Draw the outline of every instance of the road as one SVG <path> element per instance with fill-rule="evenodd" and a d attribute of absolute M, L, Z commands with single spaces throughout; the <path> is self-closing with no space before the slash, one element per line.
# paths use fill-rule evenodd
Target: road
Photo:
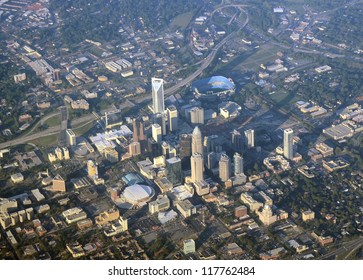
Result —
<path fill-rule="evenodd" d="M 11 146 L 28 143 L 28 142 L 44 137 L 57 134 L 61 131 L 61 125 L 59 125 L 47 129 L 43 131 L 30 135 L 20 137 L 16 139 L 2 143 L 0 143 L 0 149 L 3 149 Z M 71 122 L 72 127 L 76 129 L 81 127 L 90 122 L 96 120 L 96 117 L 92 114 L 85 116 L 77 119 Z"/>
<path fill-rule="evenodd" d="M 320 259 L 330 259 L 335 256 L 347 253 L 351 253 L 350 252 L 355 250 L 359 247 L 363 245 L 363 237 L 356 238 L 358 239 L 346 243 L 339 248 L 326 254 L 319 258 Z"/>

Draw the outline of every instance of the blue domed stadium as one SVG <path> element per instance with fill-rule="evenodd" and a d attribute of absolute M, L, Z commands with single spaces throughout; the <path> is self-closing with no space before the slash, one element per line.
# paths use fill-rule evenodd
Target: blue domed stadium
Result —
<path fill-rule="evenodd" d="M 194 94 L 197 98 L 212 96 L 225 96 L 233 94 L 235 90 L 235 86 L 234 82 L 230 79 L 223 76 L 214 76 L 207 78 L 196 81 L 192 83 L 192 87 L 191 87 Z"/>

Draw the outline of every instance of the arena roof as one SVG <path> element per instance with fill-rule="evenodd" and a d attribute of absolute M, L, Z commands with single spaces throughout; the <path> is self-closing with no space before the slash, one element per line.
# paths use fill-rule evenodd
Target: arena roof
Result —
<path fill-rule="evenodd" d="M 155 192 L 151 187 L 144 185 L 137 184 L 130 186 L 125 188 L 125 189 L 122 194 L 126 201 L 132 204 L 137 204 L 148 201 L 154 196 Z"/>
<path fill-rule="evenodd" d="M 192 83 L 192 89 L 193 91 L 197 91 L 201 94 L 206 94 L 215 93 L 233 90 L 235 89 L 235 85 L 232 80 L 227 78 L 223 76 L 214 76 L 207 78 L 196 81 Z"/>

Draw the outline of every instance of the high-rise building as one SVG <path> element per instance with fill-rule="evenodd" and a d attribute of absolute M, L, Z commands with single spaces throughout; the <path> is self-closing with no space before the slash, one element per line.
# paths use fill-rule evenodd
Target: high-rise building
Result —
<path fill-rule="evenodd" d="M 227 154 L 223 154 L 222 153 L 221 158 L 219 161 L 219 176 L 222 182 L 225 182 L 229 180 L 230 179 L 231 167 L 231 163 L 230 159 Z"/>
<path fill-rule="evenodd" d="M 57 147 L 55 150 L 55 153 L 58 159 L 59 160 L 63 160 L 63 153 L 61 148 Z"/>
<path fill-rule="evenodd" d="M 241 133 L 236 130 L 235 129 L 232 133 L 232 143 L 234 150 L 238 152 L 242 152 L 243 146 L 243 141 Z"/>
<path fill-rule="evenodd" d="M 72 131 L 74 130 L 68 129 L 66 131 L 67 140 L 67 144 L 70 146 L 75 146 L 76 144 L 76 136 L 74 132 Z"/>
<path fill-rule="evenodd" d="M 167 108 L 168 116 L 169 128 L 170 132 L 176 131 L 178 128 L 178 112 L 176 107 L 175 106 L 171 106 Z"/>
<path fill-rule="evenodd" d="M 59 175 L 56 175 L 53 179 L 52 183 L 52 187 L 51 190 L 53 191 L 66 192 L 65 180 Z"/>
<path fill-rule="evenodd" d="M 284 130 L 283 145 L 284 154 L 285 158 L 292 160 L 294 154 L 293 151 L 293 130 L 290 128 Z"/>
<path fill-rule="evenodd" d="M 165 109 L 164 100 L 164 86 L 163 88 L 164 80 L 162 79 L 156 78 L 152 78 L 151 84 L 152 90 L 153 114 L 154 113 L 155 114 L 159 113 L 164 114 Z"/>
<path fill-rule="evenodd" d="M 203 156 L 199 153 L 193 153 L 193 154 L 191 157 L 191 179 L 193 183 L 194 183 L 205 180 L 204 179 L 203 174 Z"/>
<path fill-rule="evenodd" d="M 128 151 L 131 156 L 136 156 L 141 154 L 140 142 L 134 142 L 130 143 L 128 147 L 129 149 L 129 151 Z"/>
<path fill-rule="evenodd" d="M 88 160 L 87 164 L 87 168 L 88 176 L 93 179 L 99 178 L 98 177 L 98 168 L 94 161 L 90 160 Z"/>
<path fill-rule="evenodd" d="M 107 147 L 104 151 L 105 158 L 109 161 L 113 163 L 118 162 L 119 158 L 119 154 L 116 149 L 115 149 L 111 147 Z"/>
<path fill-rule="evenodd" d="M 247 146 L 249 148 L 251 148 L 255 146 L 254 134 L 254 130 L 253 129 L 249 129 L 244 132 Z"/>
<path fill-rule="evenodd" d="M 146 140 L 147 141 L 144 129 L 144 125 L 143 121 L 135 118 L 134 120 L 133 118 L 133 142 L 139 142 L 141 151 L 143 152 L 146 150 L 147 146 Z"/>
<path fill-rule="evenodd" d="M 191 149 L 192 143 L 192 136 L 189 134 L 181 134 L 179 138 L 179 157 L 181 158 L 182 162 L 183 165 L 188 164 L 190 156 L 191 156 L 192 152 L 192 147 Z"/>
<path fill-rule="evenodd" d="M 161 155 L 161 151 L 160 146 L 153 138 L 149 138 L 147 142 L 148 142 L 148 149 L 149 155 L 153 158 L 157 157 Z"/>
<path fill-rule="evenodd" d="M 153 124 L 152 127 L 152 137 L 155 141 L 156 142 L 159 144 L 161 144 L 162 140 L 162 127 L 158 124 Z"/>
<path fill-rule="evenodd" d="M 70 156 L 69 151 L 67 147 L 63 147 L 62 149 L 63 149 L 64 158 L 65 160 L 69 160 L 70 158 Z"/>
<path fill-rule="evenodd" d="M 178 185 L 182 183 L 182 172 L 181 159 L 178 157 L 173 157 L 166 160 L 166 172 L 168 180 L 174 185 Z"/>
<path fill-rule="evenodd" d="M 208 169 L 212 169 L 216 166 L 217 160 L 217 154 L 214 152 L 210 152 L 209 154 L 208 152 L 207 159 L 207 165 Z"/>
<path fill-rule="evenodd" d="M 235 153 L 233 158 L 234 160 L 234 174 L 237 175 L 244 174 L 243 159 L 243 158 L 239 153 Z"/>
<path fill-rule="evenodd" d="M 212 153 L 212 142 L 210 136 L 205 136 L 203 141 L 204 155 L 208 155 L 211 151 Z"/>
<path fill-rule="evenodd" d="M 200 130 L 197 125 L 193 130 L 192 137 L 192 154 L 198 153 L 202 155 L 204 155 L 203 154 L 202 135 Z"/>
<path fill-rule="evenodd" d="M 204 109 L 201 107 L 195 107 L 190 110 L 190 119 L 191 123 L 196 125 L 200 124 L 204 124 Z"/>
<path fill-rule="evenodd" d="M 162 135 L 166 135 L 166 126 L 165 115 L 162 113 L 158 113 L 153 115 L 153 123 L 156 124 L 160 125 L 162 130 Z"/>

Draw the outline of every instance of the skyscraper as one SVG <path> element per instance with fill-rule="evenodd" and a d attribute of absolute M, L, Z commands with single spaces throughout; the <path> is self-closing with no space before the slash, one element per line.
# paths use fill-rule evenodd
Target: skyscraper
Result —
<path fill-rule="evenodd" d="M 167 108 L 168 116 L 169 128 L 170 132 L 176 131 L 178 128 L 178 112 L 175 106 L 171 106 Z"/>
<path fill-rule="evenodd" d="M 234 160 L 234 175 L 237 175 L 244 174 L 243 159 L 243 158 L 239 153 L 235 153 L 233 158 Z"/>
<path fill-rule="evenodd" d="M 161 144 L 162 138 L 162 129 L 160 125 L 158 124 L 153 124 L 152 127 L 152 137 L 155 141 L 156 142 L 159 144 Z"/>
<path fill-rule="evenodd" d="M 76 136 L 74 132 L 72 131 L 74 130 L 68 129 L 66 131 L 67 140 L 67 144 L 70 146 L 75 146 L 76 144 Z"/>
<path fill-rule="evenodd" d="M 178 157 L 173 157 L 171 158 L 166 160 L 166 172 L 168 180 L 174 185 L 178 185 L 182 183 L 182 172 L 181 159 Z"/>
<path fill-rule="evenodd" d="M 190 120 L 192 124 L 204 124 L 204 109 L 201 107 L 195 107 L 191 109 L 190 114 Z"/>
<path fill-rule="evenodd" d="M 164 114 L 165 109 L 164 100 L 164 87 L 163 89 L 164 79 L 152 78 L 152 84 L 151 82 L 152 90 L 152 95 L 153 109 L 153 113 L 155 114 L 159 113 Z"/>
<path fill-rule="evenodd" d="M 192 143 L 192 136 L 189 134 L 181 134 L 179 138 L 179 143 L 180 147 L 179 148 L 179 157 L 181 158 L 183 165 L 189 165 L 188 161 L 189 162 L 190 162 L 189 158 L 192 154 L 192 147 L 191 149 Z"/>
<path fill-rule="evenodd" d="M 134 120 L 133 118 L 133 142 L 139 142 L 140 144 L 140 151 L 143 152 L 145 151 L 147 145 L 146 140 L 147 140 L 146 137 L 144 130 L 144 125 L 143 121 L 135 118 Z"/>
<path fill-rule="evenodd" d="M 219 163 L 219 176 L 222 182 L 225 182 L 229 180 L 230 179 L 231 167 L 231 163 L 230 159 L 227 154 L 222 154 Z"/>
<path fill-rule="evenodd" d="M 165 115 L 161 113 L 158 113 L 153 115 L 153 123 L 156 124 L 160 125 L 162 130 L 162 135 L 166 135 L 166 126 Z"/>
<path fill-rule="evenodd" d="M 198 153 L 202 155 L 204 155 L 203 154 L 202 135 L 200 130 L 197 125 L 193 130 L 192 137 L 192 154 Z"/>
<path fill-rule="evenodd" d="M 204 179 L 203 174 L 203 156 L 199 153 L 193 153 L 193 154 L 191 157 L 191 178 L 193 183 L 194 183 L 205 180 Z"/>
<path fill-rule="evenodd" d="M 284 130 L 283 146 L 284 154 L 285 158 L 290 159 L 294 158 L 293 157 L 293 130 L 290 128 Z"/>
<path fill-rule="evenodd" d="M 247 147 L 250 148 L 251 148 L 255 146 L 254 135 L 254 131 L 253 129 L 249 129 L 244 132 L 246 140 Z"/>
<path fill-rule="evenodd" d="M 234 150 L 238 152 L 242 152 L 243 144 L 242 136 L 241 133 L 236 130 L 235 129 L 232 133 L 232 142 Z"/>

